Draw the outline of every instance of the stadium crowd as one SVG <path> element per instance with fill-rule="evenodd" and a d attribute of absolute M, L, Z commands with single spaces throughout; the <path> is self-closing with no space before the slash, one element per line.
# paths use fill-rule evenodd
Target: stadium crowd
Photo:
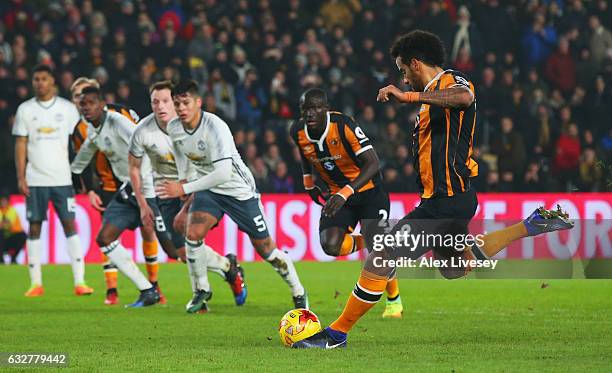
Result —
<path fill-rule="evenodd" d="M 288 136 L 288 128 L 299 116 L 298 99 L 306 87 L 324 86 L 334 109 L 354 116 L 374 144 L 382 161 L 386 187 L 389 192 L 417 191 L 410 144 L 417 106 L 378 104 L 375 100 L 378 89 L 387 84 L 399 82 L 400 76 L 387 50 L 395 36 L 417 27 L 437 33 L 447 46 L 447 66 L 464 72 L 475 82 L 479 116 L 475 138 L 475 157 L 480 165 L 480 175 L 475 181 L 477 190 L 496 192 L 599 191 L 612 190 L 612 4 L 605 0 L 307 0 L 158 0 L 154 1 L 134 0 L 9 0 L 0 2 L 0 167 L 3 176 L 0 188 L 16 191 L 12 130 L 16 107 L 31 95 L 31 68 L 39 62 L 53 66 L 60 95 L 68 98 L 71 84 L 79 75 L 98 79 L 108 101 L 129 106 L 143 116 L 149 113 L 148 86 L 156 80 L 190 77 L 201 83 L 205 109 L 218 114 L 230 124 L 238 146 L 261 191 L 285 193 L 303 190 L 299 156 Z"/>

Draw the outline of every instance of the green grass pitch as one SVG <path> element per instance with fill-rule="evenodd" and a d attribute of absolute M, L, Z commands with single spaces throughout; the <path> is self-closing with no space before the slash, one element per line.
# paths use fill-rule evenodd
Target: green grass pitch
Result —
<path fill-rule="evenodd" d="M 228 287 L 216 274 L 209 274 L 214 293 L 209 314 L 188 316 L 183 307 L 191 295 L 185 268 L 183 264 L 163 264 L 160 269 L 160 284 L 168 299 L 168 305 L 139 309 L 125 309 L 121 306 L 110 307 L 103 305 L 104 284 L 100 265 L 87 266 L 87 277 L 97 293 L 89 297 L 72 296 L 70 267 L 66 266 L 44 266 L 43 272 L 46 294 L 43 298 L 27 299 L 23 295 L 28 283 L 27 269 L 22 266 L 0 266 L 0 352 L 65 352 L 69 354 L 69 369 L 79 371 L 215 371 L 364 371 L 469 372 L 546 371 L 591 372 L 612 370 L 612 280 L 551 280 L 542 288 L 542 280 L 400 280 L 405 311 L 403 320 L 383 320 L 380 316 L 384 305 L 378 304 L 349 334 L 348 349 L 332 351 L 291 350 L 281 346 L 276 330 L 280 317 L 292 306 L 288 288 L 267 263 L 246 263 L 245 267 L 249 293 L 247 305 L 235 307 Z M 339 314 L 358 276 L 360 263 L 354 262 L 298 263 L 297 267 L 310 295 L 311 308 L 326 326 Z M 121 276 L 119 290 L 122 304 L 133 301 L 138 294 L 127 279 Z"/>

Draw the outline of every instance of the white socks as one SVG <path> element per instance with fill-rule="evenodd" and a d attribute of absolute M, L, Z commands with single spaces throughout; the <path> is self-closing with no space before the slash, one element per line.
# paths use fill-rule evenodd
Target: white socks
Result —
<path fill-rule="evenodd" d="M 68 248 L 68 253 L 71 260 L 72 269 L 74 278 L 74 282 L 75 286 L 85 283 L 84 276 L 85 270 L 83 254 L 82 253 L 80 240 L 79 235 L 75 234 L 67 238 Z"/>
<path fill-rule="evenodd" d="M 205 245 L 206 249 L 207 257 L 207 266 L 208 270 L 213 272 L 218 273 L 225 278 L 225 274 L 230 268 L 231 263 L 228 258 L 217 253 L 214 249 L 207 245 Z"/>
<path fill-rule="evenodd" d="M 102 252 L 108 256 L 112 263 L 116 265 L 118 269 L 132 281 L 136 285 L 139 290 L 144 290 L 149 289 L 153 286 L 147 279 L 134 262 L 131 257 L 128 251 L 122 246 L 118 240 L 113 242 L 109 245 L 101 248 Z"/>
<path fill-rule="evenodd" d="M 185 240 L 186 248 L 187 265 L 192 282 L 195 286 L 196 290 L 201 290 L 210 291 L 210 285 L 208 279 L 207 268 L 208 252 L 210 248 L 207 249 L 206 245 L 201 241 L 194 242 L 189 240 Z"/>
<path fill-rule="evenodd" d="M 297 272 L 291 259 L 288 254 L 278 249 L 274 249 L 266 259 L 274 268 L 290 287 L 291 288 L 292 296 L 299 296 L 304 295 L 304 288 L 301 283 L 297 274 Z"/>
<path fill-rule="evenodd" d="M 41 258 L 40 260 L 41 250 L 41 239 L 28 239 L 27 242 L 28 267 L 31 281 L 31 285 L 42 285 Z"/>

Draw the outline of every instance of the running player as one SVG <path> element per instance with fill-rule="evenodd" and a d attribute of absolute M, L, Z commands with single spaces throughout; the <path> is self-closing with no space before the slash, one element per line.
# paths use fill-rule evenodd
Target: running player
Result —
<path fill-rule="evenodd" d="M 186 231 L 186 247 L 188 260 L 192 261 L 204 260 L 206 253 L 204 238 L 226 213 L 236 222 L 240 230 L 248 234 L 257 253 L 268 261 L 290 286 L 295 308 L 308 308 L 308 300 L 293 263 L 288 254 L 278 249 L 269 234 L 253 176 L 240 157 L 227 124 L 215 115 L 201 110 L 202 100 L 199 93 L 197 84 L 193 81 L 184 81 L 175 86 L 171 93 L 178 117 L 168 123 L 167 130 L 173 143 L 180 180 L 186 182 L 188 165 L 192 166 L 197 174 L 197 179 L 186 183 L 171 181 L 166 181 L 156 188 L 159 198 L 176 198 L 194 193 L 193 201 L 188 207 L 189 214 Z M 211 298 L 211 292 L 206 290 L 207 275 L 205 271 L 199 275 L 199 288 L 189 306 L 195 308 L 202 307 Z"/>
<path fill-rule="evenodd" d="M 32 80 L 35 96 L 19 105 L 12 132 L 15 137 L 15 158 L 19 190 L 26 198 L 27 218 L 29 222 L 29 232 L 27 244 L 28 263 L 31 285 L 25 296 L 32 297 L 44 295 L 44 289 L 42 285 L 41 256 L 42 244 L 40 237 L 42 224 L 47 218 L 47 210 L 49 199 L 53 204 L 62 224 L 67 240 L 67 249 L 71 261 L 74 278 L 74 290 L 76 295 L 88 295 L 93 293 L 93 289 L 86 285 L 84 277 L 85 269 L 82 248 L 75 224 L 75 202 L 69 163 L 69 136 L 79 119 L 79 113 L 72 103 L 56 95 L 56 88 L 52 70 L 47 65 L 39 65 L 34 68 Z"/>
<path fill-rule="evenodd" d="M 95 240 L 103 251 L 124 275 L 131 279 L 141 292 L 138 300 L 128 307 L 140 307 L 152 305 L 160 301 L 160 297 L 155 285 L 149 281 L 140 271 L 125 248 L 119 242 L 120 234 L 126 229 L 134 229 L 140 225 L 140 216 L 139 201 L 135 197 L 133 189 L 129 183 L 128 158 L 129 141 L 136 128 L 135 124 L 121 114 L 103 109 L 106 105 L 102 98 L 101 90 L 94 87 L 85 87 L 82 92 L 80 106 L 83 117 L 88 121 L 88 136 L 72 163 L 72 173 L 81 174 L 94 157 L 97 151 L 103 152 L 110 163 L 113 172 L 123 184 L 105 210 L 103 217 L 103 225 Z M 142 191 L 146 199 L 146 203 L 155 211 L 156 217 L 160 215 L 155 198 L 149 160 L 145 157 L 142 167 L 143 182 Z M 158 227 L 157 236 L 165 251 L 172 257 L 176 257 L 176 250 L 165 231 L 165 227 Z"/>
<path fill-rule="evenodd" d="M 412 232 L 421 232 L 420 228 L 427 229 L 427 224 L 418 226 L 425 219 L 436 223 L 433 233 L 442 234 L 464 234 L 468 232 L 468 223 L 475 213 L 477 202 L 475 191 L 470 186 L 470 178 L 477 175 L 477 163 L 471 158 L 476 114 L 476 103 L 474 86 L 466 76 L 456 71 L 442 69 L 444 58 L 444 47 L 438 36 L 421 30 L 415 30 L 397 39 L 389 51 L 405 81 L 414 91 L 404 92 L 392 85 L 379 89 L 377 101 L 386 102 L 393 98 L 403 103 L 417 103 L 422 105 L 414 128 L 413 149 L 421 196 L 421 203 L 397 224 L 394 230 L 410 227 Z M 394 268 L 374 265 L 374 258 L 389 257 L 392 250 L 370 252 L 359 279 L 340 317 L 327 328 L 311 337 L 293 344 L 293 348 L 322 348 L 327 349 L 346 347 L 347 334 L 359 319 L 378 302 L 389 278 L 394 272 Z M 475 245 L 464 250 L 434 247 L 434 257 L 444 259 L 455 257 L 470 259 L 486 259 L 495 255 L 515 240 L 552 231 L 573 228 L 573 223 L 563 211 L 550 211 L 539 207 L 524 221 L 501 230 L 485 234 L 481 245 Z M 466 274 L 470 268 L 440 268 L 441 274 L 448 278 L 457 278 Z M 410 253 L 403 252 L 398 255 L 416 259 L 432 247 L 418 247 Z"/>
<path fill-rule="evenodd" d="M 389 196 L 382 186 L 379 159 L 366 134 L 350 117 L 338 112 L 329 111 L 326 93 L 317 87 L 306 91 L 300 98 L 301 119 L 291 128 L 291 136 L 300 150 L 301 155 L 304 186 L 315 203 L 321 204 L 322 192 L 313 182 L 313 167 L 324 181 L 331 194 L 322 212 L 319 224 L 320 241 L 324 252 L 331 256 L 341 256 L 348 255 L 365 247 L 363 236 L 350 234 L 361 220 L 362 230 L 368 224 L 381 222 L 386 225 L 390 207 Z M 387 285 L 387 303 L 382 317 L 400 318 L 403 311 L 397 278 L 392 278 Z"/>
<path fill-rule="evenodd" d="M 112 199 L 121 184 L 120 180 L 114 175 L 110 164 L 104 153 L 97 151 L 91 166 L 84 170 L 77 182 L 78 188 L 87 193 L 91 206 L 102 214 Z M 157 260 L 158 252 L 158 244 L 152 227 L 141 229 L 142 243 L 142 248 L 145 259 L 145 265 L 149 281 L 155 284 L 160 294 L 160 304 L 166 304 L 166 299 L 159 287 L 158 280 L 158 273 L 159 265 Z M 102 252 L 105 281 L 107 288 L 104 303 L 108 305 L 115 305 L 119 303 L 119 295 L 117 289 L 118 278 L 117 273 L 117 268 Z M 99 83 L 94 79 L 79 76 L 71 86 L 72 101 L 80 110 L 79 106 L 82 90 L 87 87 L 92 86 L 99 89 Z M 75 128 L 72 135 L 72 144 L 76 154 L 87 137 L 88 126 L 86 121 L 81 118 Z M 107 103 L 106 110 L 116 112 L 123 115 L 135 124 L 139 119 L 138 114 L 133 110 L 119 104 Z M 94 171 L 100 184 L 94 185 L 92 175 Z"/>
<path fill-rule="evenodd" d="M 155 217 L 153 211 L 146 203 L 142 194 L 137 192 L 140 188 L 141 182 L 141 167 L 146 153 L 151 162 L 154 184 L 159 186 L 164 180 L 178 181 L 178 172 L 173 152 L 171 140 L 167 133 L 167 123 L 176 116 L 171 94 L 173 84 L 168 81 L 161 81 L 152 85 L 150 89 L 151 105 L 153 113 L 143 119 L 137 127 L 131 139 L 129 151 L 129 169 L 131 181 L 141 208 L 141 218 L 143 225 L 151 227 L 155 224 L 165 226 L 179 252 L 185 252 L 184 235 L 180 232 L 176 232 L 173 227 L 173 219 L 180 211 L 183 204 L 180 198 L 164 199 L 157 199 L 157 203 L 162 215 L 156 218 L 160 221 L 154 221 Z M 242 305 L 246 300 L 247 293 L 243 280 L 242 269 L 239 265 L 234 254 L 229 254 L 224 258 L 207 245 L 205 248 L 207 259 L 202 270 L 210 269 L 220 273 L 230 285 L 237 305 Z M 203 263 L 187 261 L 194 293 L 201 288 L 196 280 L 201 269 L 195 267 Z M 187 307 L 188 312 L 205 311 Z"/>

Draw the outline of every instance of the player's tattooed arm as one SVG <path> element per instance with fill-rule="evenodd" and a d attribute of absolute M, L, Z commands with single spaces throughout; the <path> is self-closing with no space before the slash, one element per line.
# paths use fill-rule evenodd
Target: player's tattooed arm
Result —
<path fill-rule="evenodd" d="M 465 86 L 456 86 L 440 90 L 423 92 L 404 92 L 393 85 L 389 85 L 379 90 L 377 101 L 382 102 L 387 102 L 393 97 L 403 103 L 413 103 L 428 104 L 446 108 L 467 108 L 474 102 L 474 98 L 473 94 L 469 88 Z"/>
<path fill-rule="evenodd" d="M 445 108 L 467 108 L 473 103 L 474 97 L 469 89 L 460 87 L 452 87 L 454 88 L 440 89 L 442 90 L 423 92 L 414 92 L 418 94 L 418 99 L 416 102 L 438 106 Z"/>

